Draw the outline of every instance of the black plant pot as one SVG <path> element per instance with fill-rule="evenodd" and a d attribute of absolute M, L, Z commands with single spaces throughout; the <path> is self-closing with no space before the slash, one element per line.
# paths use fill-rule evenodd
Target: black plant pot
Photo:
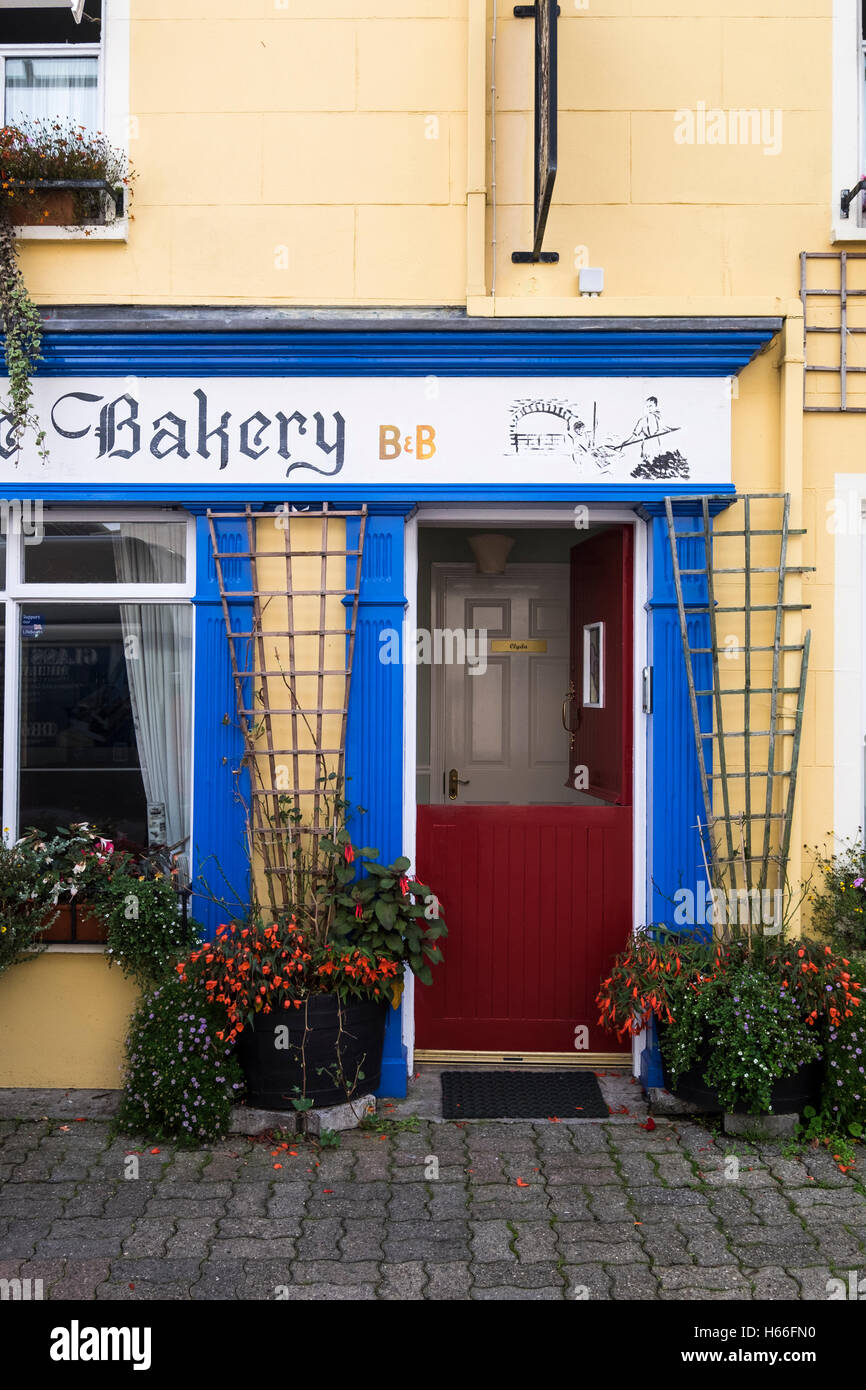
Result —
<path fill-rule="evenodd" d="M 820 1097 L 824 1074 L 824 1062 L 817 1060 L 802 1065 L 796 1073 L 777 1079 L 771 1090 L 772 1114 L 802 1114 L 806 1106 L 815 1105 Z M 661 1047 L 665 1088 L 679 1099 L 694 1106 L 701 1112 L 710 1114 L 723 1113 L 726 1109 L 714 1088 L 703 1079 L 711 1058 L 711 1046 L 705 1043 L 697 1063 L 679 1076 L 676 1086 L 672 1084 L 668 1067 Z M 748 1114 L 748 1108 L 742 1103 L 727 1113 Z M 657 1025 L 657 1032 L 661 1043 L 665 1027 Z"/>
<path fill-rule="evenodd" d="M 387 1002 L 360 1000 L 342 1002 L 334 995 L 311 996 L 299 1009 L 257 1016 L 252 1027 L 247 1026 L 238 1038 L 237 1053 L 246 1078 L 248 1105 L 275 1110 L 293 1110 L 292 1101 L 301 1097 L 312 1100 L 315 1106 L 335 1105 L 376 1090 L 380 1081 Z M 285 1027 L 287 1034 L 276 1031 Z"/>

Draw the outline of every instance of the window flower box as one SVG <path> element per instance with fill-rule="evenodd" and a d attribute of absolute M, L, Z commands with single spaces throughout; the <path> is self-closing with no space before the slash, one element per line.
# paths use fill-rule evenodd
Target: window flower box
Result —
<path fill-rule="evenodd" d="M 33 186 L 39 203 L 14 204 L 10 209 L 10 219 L 14 227 L 59 227 L 108 226 L 124 216 L 125 200 L 123 188 L 113 187 L 107 180 L 41 180 Z"/>
<path fill-rule="evenodd" d="M 51 914 L 50 924 L 40 935 L 40 939 L 47 943 L 104 943 L 107 939 L 107 927 L 104 920 L 93 907 L 85 902 L 59 903 L 55 913 Z"/>

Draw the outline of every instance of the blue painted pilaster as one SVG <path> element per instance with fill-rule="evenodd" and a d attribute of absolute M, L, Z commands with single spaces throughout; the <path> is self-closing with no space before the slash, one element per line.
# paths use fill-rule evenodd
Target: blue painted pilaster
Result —
<path fill-rule="evenodd" d="M 249 869 L 245 838 L 246 814 L 242 799 L 248 802 L 248 774 L 239 771 L 244 749 L 236 712 L 236 695 L 207 517 L 201 509 L 196 516 L 196 594 L 194 600 L 194 720 L 193 827 L 190 871 L 193 889 L 192 914 L 204 924 L 211 938 L 220 922 L 247 912 L 249 900 Z M 244 522 L 234 519 L 216 522 L 221 552 L 246 551 L 249 547 Z M 236 589 L 251 588 L 248 561 L 223 561 L 225 583 Z M 232 623 L 236 631 L 250 631 L 252 612 L 249 602 L 232 604 Z"/>
<path fill-rule="evenodd" d="M 683 927 L 674 920 L 674 895 L 679 888 L 690 888 L 695 895 L 706 881 L 698 825 L 706 823 L 678 613 L 670 544 L 663 502 L 643 506 L 640 513 L 649 521 L 648 658 L 653 670 L 653 708 L 649 726 L 647 775 L 648 815 L 648 922 Z M 641 1061 L 641 1080 L 644 1086 L 664 1086 L 655 1029 L 650 1027 Z M 681 568 L 698 568 L 704 564 L 704 541 L 700 538 L 678 543 Z M 677 531 L 696 531 L 702 527 L 699 508 L 679 503 L 674 506 Z M 690 647 L 709 646 L 708 621 L 702 614 L 687 619 Z M 706 585 L 701 576 L 684 576 L 683 589 L 686 605 L 706 602 Z M 711 688 L 710 657 L 693 657 L 697 689 Z M 712 730 L 712 705 L 708 696 L 698 700 L 703 727 Z M 706 769 L 712 773 L 711 740 L 705 740 Z"/>
<path fill-rule="evenodd" d="M 379 849 L 382 862 L 388 862 L 402 853 L 403 779 L 403 627 L 406 599 L 404 592 L 404 510 L 371 508 L 367 521 L 349 707 L 346 755 L 347 799 L 367 812 L 352 825 L 352 836 Z M 400 1098 L 407 1094 L 407 1051 L 402 1040 L 402 1006 L 388 1013 L 379 1095 Z M 396 635 L 400 659 L 383 663 L 380 636 L 386 630 Z M 347 520 L 348 550 L 357 547 L 358 520 Z"/>

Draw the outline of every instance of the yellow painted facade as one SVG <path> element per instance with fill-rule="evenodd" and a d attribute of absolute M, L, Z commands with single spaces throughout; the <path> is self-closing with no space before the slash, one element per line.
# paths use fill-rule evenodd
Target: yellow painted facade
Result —
<path fill-rule="evenodd" d="M 834 818 L 835 539 L 826 522 L 837 473 L 862 473 L 864 427 L 857 414 L 802 414 L 804 371 L 799 253 L 839 251 L 832 239 L 833 0 L 560 0 L 559 169 L 545 245 L 561 253 L 558 265 L 514 265 L 510 254 L 532 243 L 532 25 L 488 0 L 130 0 L 129 150 L 138 174 L 127 241 L 35 240 L 21 244 L 26 280 L 41 305 L 457 306 L 478 317 L 781 316 L 785 331 L 742 372 L 732 405 L 734 480 L 741 491 L 791 491 L 793 525 L 804 524 L 802 591 L 813 645 L 791 871 L 798 872 L 799 846 L 824 840 Z M 0 1084 L 111 1086 L 117 1082 L 115 1048 L 133 996 L 125 981 L 95 957 L 56 954 L 0 979 Z M 767 112 L 760 144 L 678 142 L 686 114 L 719 109 Z M 69 1026 L 53 1045 L 29 981 L 37 974 L 69 1001 Z M 578 296 L 579 265 L 603 266 L 606 292 L 598 299 Z M 835 400 L 835 379 L 811 378 L 808 400 L 817 405 Z M 832 364 L 839 339 L 828 334 L 809 360 Z M 814 312 L 815 323 L 839 322 L 830 304 Z M 273 599 L 273 627 L 285 626 L 285 604 Z M 853 305 L 851 325 L 866 324 L 860 304 Z M 279 587 L 282 560 L 265 567 Z M 864 403 L 855 378 L 849 401 Z M 838 262 L 825 263 L 829 288 Z"/>
<path fill-rule="evenodd" d="M 117 968 L 110 968 L 101 953 L 77 953 L 52 950 L 0 974 L 0 1087 L 117 1089 L 121 1084 L 123 1048 L 129 1017 L 135 1007 L 136 991 Z"/>
<path fill-rule="evenodd" d="M 499 3 L 493 63 L 493 0 L 357 0 L 265 0 L 169 3 L 130 0 L 129 151 L 139 174 L 128 243 L 104 245 L 43 243 L 26 248 L 28 280 L 44 303 L 245 303 L 359 305 L 459 305 L 495 297 L 500 312 L 521 312 L 507 301 L 533 300 L 532 313 L 561 315 L 587 311 L 575 295 L 575 255 L 606 268 L 606 294 L 593 313 L 627 312 L 613 301 L 650 300 L 635 312 L 701 312 L 690 298 L 724 303 L 724 312 L 764 311 L 798 295 L 798 254 L 829 245 L 832 0 L 766 0 L 757 18 L 752 4 L 717 0 L 595 0 L 580 9 L 570 0 L 561 6 L 559 170 L 547 240 L 561 255 L 558 266 L 512 266 L 511 251 L 524 245 L 532 223 L 532 26 Z M 718 109 L 768 111 L 767 142 L 757 144 L 675 143 L 676 112 Z M 492 254 L 495 179 L 496 249 Z"/>

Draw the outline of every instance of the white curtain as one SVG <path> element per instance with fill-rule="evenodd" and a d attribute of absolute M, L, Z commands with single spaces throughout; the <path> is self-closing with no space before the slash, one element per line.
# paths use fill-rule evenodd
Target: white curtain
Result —
<path fill-rule="evenodd" d="M 30 118 L 73 121 L 77 125 L 84 125 L 90 132 L 99 129 L 98 58 L 89 56 L 71 57 L 7 57 L 6 62 L 5 121 L 9 126 Z"/>
<path fill-rule="evenodd" d="M 191 740 L 191 626 L 192 610 L 187 604 L 120 604 L 124 649 L 138 754 L 150 819 L 158 820 L 157 807 L 164 806 L 166 843 L 175 851 L 182 880 L 188 883 Z M 165 527 L 158 524 L 124 524 L 113 540 L 119 584 L 153 582 L 154 549 L 165 537 Z"/>

